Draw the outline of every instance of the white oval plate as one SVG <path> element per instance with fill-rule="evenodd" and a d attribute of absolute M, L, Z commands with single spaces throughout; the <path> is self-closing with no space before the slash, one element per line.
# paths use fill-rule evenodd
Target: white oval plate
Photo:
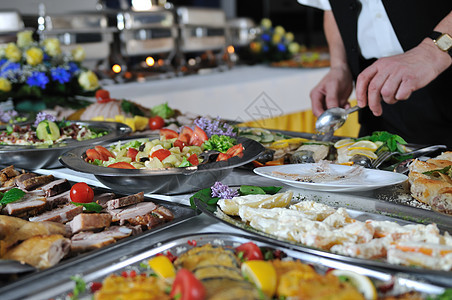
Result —
<path fill-rule="evenodd" d="M 276 174 L 273 172 L 279 172 L 289 174 L 296 174 L 302 176 L 313 175 L 315 168 L 319 166 L 317 163 L 308 163 L 304 164 L 292 164 L 276 166 L 271 166 L 255 168 L 254 172 L 259 175 L 279 181 L 294 187 L 312 190 L 337 192 L 364 191 L 397 184 L 404 182 L 408 177 L 402 174 L 388 171 L 364 168 L 363 174 L 359 178 L 347 180 L 346 182 L 335 181 L 333 182 L 304 182 L 291 179 L 287 176 L 286 178 Z M 354 168 L 350 166 L 330 164 L 330 170 L 336 174 L 344 174 Z"/>

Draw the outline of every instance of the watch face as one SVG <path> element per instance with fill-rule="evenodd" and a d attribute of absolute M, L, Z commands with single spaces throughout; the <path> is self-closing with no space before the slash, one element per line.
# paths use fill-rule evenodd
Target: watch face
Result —
<path fill-rule="evenodd" d="M 442 34 L 436 41 L 437 46 L 442 50 L 444 51 L 448 51 L 451 47 L 452 49 L 452 37 L 447 34 Z"/>

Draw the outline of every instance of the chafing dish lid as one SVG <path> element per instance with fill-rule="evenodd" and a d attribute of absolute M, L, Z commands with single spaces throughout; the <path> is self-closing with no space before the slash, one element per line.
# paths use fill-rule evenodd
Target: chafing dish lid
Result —
<path fill-rule="evenodd" d="M 22 18 L 18 12 L 13 10 L 0 10 L 0 34 L 16 32 L 23 30 L 24 30 L 24 24 Z"/>
<path fill-rule="evenodd" d="M 226 24 L 226 19 L 224 11 L 219 9 L 202 8 L 182 7 L 178 7 L 176 11 L 179 19 L 178 20 L 181 25 L 205 26 L 208 27 L 224 27 Z"/>
<path fill-rule="evenodd" d="M 145 28 L 166 27 L 171 27 L 175 25 L 174 17 L 172 12 L 168 10 L 162 9 L 156 9 L 158 10 L 146 11 L 123 11 L 117 12 L 116 18 L 117 22 L 116 26 L 120 30 L 141 29 Z"/>

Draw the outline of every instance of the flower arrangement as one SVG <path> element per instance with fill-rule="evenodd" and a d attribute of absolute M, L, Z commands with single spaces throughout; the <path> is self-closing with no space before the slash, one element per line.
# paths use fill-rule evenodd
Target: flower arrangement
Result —
<path fill-rule="evenodd" d="M 12 98 L 15 104 L 23 100 L 38 100 L 43 101 L 46 107 L 51 107 L 68 99 L 73 98 L 77 95 L 90 96 L 94 95 L 95 90 L 99 88 L 99 82 L 95 73 L 82 67 L 81 63 L 85 57 L 84 49 L 80 47 L 73 49 L 71 53 L 63 53 L 58 38 L 49 38 L 39 42 L 34 40 L 32 31 L 22 31 L 17 34 L 17 42 L 7 44 L 0 48 L 0 102 Z"/>
<path fill-rule="evenodd" d="M 252 55 L 260 61 L 275 62 L 291 58 L 294 54 L 298 53 L 300 49 L 300 45 L 294 41 L 294 33 L 288 32 L 281 26 L 277 26 L 273 27 L 271 20 L 264 18 L 261 22 L 255 39 L 251 42 L 249 47 Z"/>

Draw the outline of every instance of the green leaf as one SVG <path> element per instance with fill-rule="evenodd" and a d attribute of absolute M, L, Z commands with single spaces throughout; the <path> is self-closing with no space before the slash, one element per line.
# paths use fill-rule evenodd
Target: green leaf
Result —
<path fill-rule="evenodd" d="M 13 127 L 11 125 L 7 125 L 6 128 L 6 132 L 9 134 L 13 133 Z"/>
<path fill-rule="evenodd" d="M 78 296 L 86 291 L 86 284 L 84 280 L 84 279 L 79 276 L 71 276 L 70 279 L 74 281 L 75 281 L 75 286 L 73 290 L 73 297 L 72 295 L 71 299 L 78 299 Z"/>
<path fill-rule="evenodd" d="M 433 175 L 435 173 L 441 173 L 447 175 L 449 174 L 449 170 L 450 171 L 452 166 L 447 166 L 447 167 L 440 169 L 433 170 L 429 171 L 423 172 L 423 174 L 428 175 Z"/>
<path fill-rule="evenodd" d="M 280 191 L 283 188 L 281 187 L 273 186 L 270 186 L 266 187 L 259 187 L 267 194 L 273 195 Z"/>
<path fill-rule="evenodd" d="M 208 188 L 200 190 L 192 196 L 190 198 L 190 206 L 194 209 L 196 209 L 196 206 L 194 202 L 194 199 L 198 199 L 206 203 L 210 200 L 212 199 L 211 192 L 212 194 L 211 188 Z"/>
<path fill-rule="evenodd" d="M 77 206 L 83 206 L 87 212 L 93 212 L 100 213 L 98 212 L 102 211 L 103 207 L 95 202 L 85 203 L 81 203 L 73 202 L 71 203 Z"/>
<path fill-rule="evenodd" d="M 20 189 L 16 188 L 12 188 L 5 193 L 4 194 L 0 201 L 0 204 L 5 205 L 16 201 L 22 198 L 26 193 Z"/>
<path fill-rule="evenodd" d="M 239 191 L 240 195 L 245 196 L 243 195 L 261 194 L 266 194 L 266 193 L 262 188 L 255 186 L 241 185 Z"/>

